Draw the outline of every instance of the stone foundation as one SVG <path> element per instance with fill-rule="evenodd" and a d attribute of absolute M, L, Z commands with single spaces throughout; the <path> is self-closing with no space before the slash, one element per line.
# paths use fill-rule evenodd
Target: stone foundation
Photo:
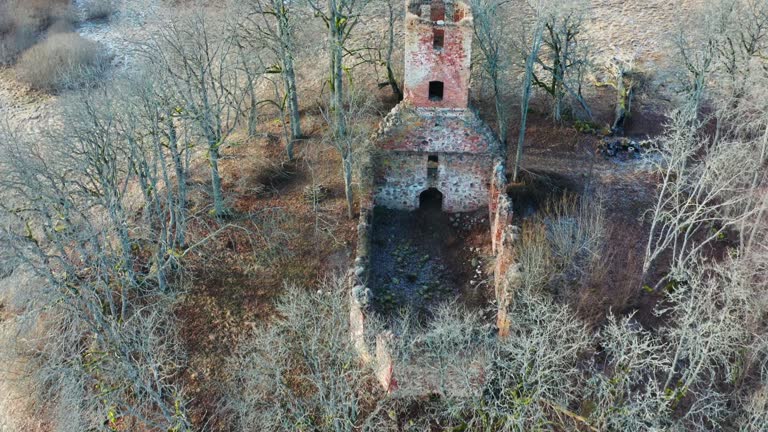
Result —
<path fill-rule="evenodd" d="M 349 273 L 350 299 L 350 332 L 353 344 L 363 362 L 371 365 L 380 384 L 387 392 L 394 389 L 396 384 L 393 378 L 394 367 L 390 351 L 391 341 L 393 337 L 390 332 L 385 332 L 375 336 L 376 345 L 372 351 L 366 341 L 366 318 L 370 312 L 371 291 L 369 287 L 371 239 L 373 216 L 373 209 L 366 202 L 361 207 L 360 218 L 358 226 L 358 242 L 354 268 Z"/>
<path fill-rule="evenodd" d="M 371 365 L 380 384 L 387 391 L 392 391 L 397 388 L 397 366 L 394 362 L 390 348 L 393 342 L 394 335 L 387 331 L 373 335 L 367 334 L 366 319 L 372 311 L 371 304 L 373 294 L 370 288 L 371 263 L 371 255 L 374 215 L 372 203 L 367 199 L 361 209 L 360 221 L 358 227 L 358 239 L 357 254 L 354 267 L 350 272 L 350 323 L 353 342 L 363 361 Z M 504 338 L 510 333 L 510 326 L 507 314 L 513 291 L 520 286 L 520 276 L 519 265 L 515 262 L 514 243 L 518 237 L 519 229 L 512 224 L 513 218 L 512 204 L 506 192 L 506 182 L 503 163 L 498 159 L 489 191 L 488 205 L 491 228 L 489 234 L 491 240 L 494 257 L 493 274 L 497 312 L 496 323 L 499 337 Z M 374 346 L 369 346 L 368 341 L 375 340 Z"/>

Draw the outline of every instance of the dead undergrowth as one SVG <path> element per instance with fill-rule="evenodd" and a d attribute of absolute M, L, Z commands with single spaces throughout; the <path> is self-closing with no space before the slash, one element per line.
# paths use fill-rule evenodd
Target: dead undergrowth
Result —
<path fill-rule="evenodd" d="M 335 152 L 324 151 L 318 136 L 313 135 L 300 144 L 297 160 L 287 163 L 277 125 L 274 130 L 253 138 L 237 135 L 223 153 L 222 170 L 224 186 L 233 215 L 221 224 L 206 218 L 191 229 L 198 239 L 225 228 L 186 260 L 187 293 L 177 313 L 182 323 L 182 337 L 190 356 L 190 366 L 185 377 L 194 401 L 194 424 L 202 424 L 216 417 L 218 399 L 226 372 L 220 362 L 234 350 L 239 336 L 274 316 L 274 301 L 282 294 L 286 283 L 309 288 L 330 273 L 346 271 L 356 239 L 356 221 L 346 219 L 343 183 L 338 173 L 339 161 Z M 192 182 L 197 186 L 191 197 L 193 212 L 204 214 L 210 202 L 205 167 L 194 167 Z M 321 182 L 327 190 L 323 200 L 315 205 L 306 200 L 303 193 L 306 187 Z"/>

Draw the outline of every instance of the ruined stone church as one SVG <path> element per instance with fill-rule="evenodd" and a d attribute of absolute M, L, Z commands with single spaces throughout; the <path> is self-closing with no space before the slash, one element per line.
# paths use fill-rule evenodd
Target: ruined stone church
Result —
<path fill-rule="evenodd" d="M 392 334 L 385 332 L 375 335 L 375 346 L 368 346 L 366 331 L 366 318 L 371 311 L 371 268 L 377 264 L 371 261 L 372 237 L 376 207 L 400 210 L 431 209 L 449 213 L 488 211 L 497 315 L 496 319 L 498 332 L 502 337 L 510 332 L 507 314 L 509 294 L 503 282 L 517 278 L 512 245 L 515 236 L 512 224 L 512 206 L 507 194 L 504 151 L 492 131 L 469 106 L 471 52 L 473 37 L 473 24 L 471 10 L 467 4 L 458 0 L 406 0 L 404 100 L 386 116 L 374 138 L 376 149 L 373 164 L 372 191 L 362 198 L 355 263 L 349 274 L 351 337 L 362 359 L 373 363 L 380 383 L 386 389 L 391 390 L 394 383 L 395 368 L 389 349 Z"/>
<path fill-rule="evenodd" d="M 476 210 L 491 203 L 494 167 L 503 161 L 502 150 L 489 127 L 469 108 L 470 70 L 473 30 L 471 10 L 464 2 L 450 0 L 411 0 L 406 3 L 404 100 L 384 120 L 377 136 L 378 156 L 374 162 L 374 205 L 401 210 L 413 210 L 427 205 L 436 206 L 447 212 L 463 212 Z"/>

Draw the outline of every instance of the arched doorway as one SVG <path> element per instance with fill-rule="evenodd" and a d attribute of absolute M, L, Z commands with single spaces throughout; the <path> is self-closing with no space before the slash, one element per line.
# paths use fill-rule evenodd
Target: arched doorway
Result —
<path fill-rule="evenodd" d="M 438 189 L 434 188 L 429 188 L 420 194 L 419 199 L 419 209 L 424 210 L 434 210 L 438 211 L 442 210 L 443 200 L 443 195 Z"/>

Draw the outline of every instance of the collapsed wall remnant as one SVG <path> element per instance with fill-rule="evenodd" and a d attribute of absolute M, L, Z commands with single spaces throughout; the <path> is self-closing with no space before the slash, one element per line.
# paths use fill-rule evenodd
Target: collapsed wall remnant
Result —
<path fill-rule="evenodd" d="M 504 150 L 490 129 L 469 106 L 470 70 L 473 29 L 471 9 L 466 3 L 456 0 L 406 0 L 404 100 L 385 117 L 373 139 L 376 146 L 371 194 L 361 204 L 357 258 L 350 274 L 351 336 L 364 361 L 373 362 L 381 385 L 388 390 L 394 386 L 392 358 L 387 349 L 392 335 L 376 337 L 376 348 L 372 350 L 366 345 L 365 318 L 370 310 L 371 291 L 369 287 L 371 244 L 374 206 L 400 210 L 414 210 L 428 206 L 450 213 L 465 212 L 488 208 L 491 228 L 490 237 L 495 261 L 494 272 L 496 298 L 499 308 L 497 323 L 501 337 L 508 333 L 506 314 L 510 286 L 514 286 L 516 270 L 511 244 L 515 240 L 512 228 L 512 206 L 507 194 Z"/>

